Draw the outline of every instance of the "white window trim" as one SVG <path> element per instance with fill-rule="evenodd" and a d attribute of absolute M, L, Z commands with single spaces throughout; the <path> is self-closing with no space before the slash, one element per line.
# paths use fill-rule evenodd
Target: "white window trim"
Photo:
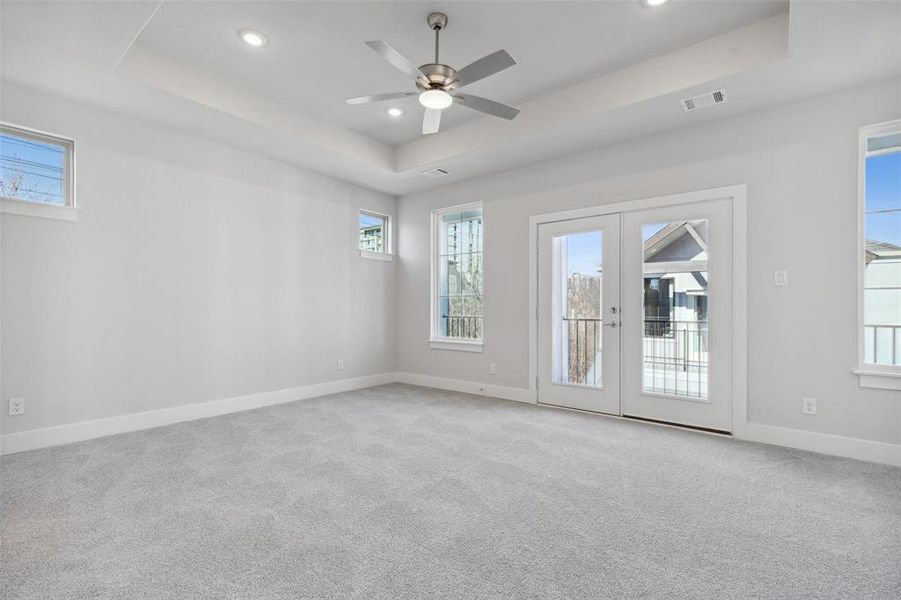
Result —
<path fill-rule="evenodd" d="M 26 201 L 4 197 L 0 197 L 0 214 L 7 214 L 34 217 L 67 221 L 78 221 L 78 210 L 74 207 L 35 202 Z"/>
<path fill-rule="evenodd" d="M 359 214 L 365 214 L 384 219 L 385 225 L 383 251 L 379 252 L 370 251 L 359 249 L 359 234 L 357 237 L 357 241 L 359 253 L 362 259 L 387 261 L 393 261 L 393 252 L 392 219 L 390 215 L 376 211 L 364 208 L 360 208 L 357 213 L 358 223 L 359 225 Z"/>
<path fill-rule="evenodd" d="M 443 337 L 439 336 L 437 303 L 439 287 L 438 262 L 438 247 L 440 240 L 440 234 L 438 230 L 440 223 L 440 217 L 447 213 L 458 212 L 477 208 L 482 210 L 483 236 L 485 219 L 483 206 L 482 202 L 476 202 L 446 207 L 432 211 L 431 216 L 430 275 L 430 331 L 429 346 L 433 349 L 472 352 L 483 352 L 486 319 L 483 318 L 482 333 L 482 340 L 472 340 Z M 484 309 L 484 290 L 483 292 L 483 311 Z"/>
<path fill-rule="evenodd" d="M 387 261 L 393 261 L 394 255 L 386 252 L 376 252 L 363 250 L 359 250 L 360 258 L 368 260 Z"/>
<path fill-rule="evenodd" d="M 469 352 L 475 352 L 479 353 L 483 351 L 483 342 L 479 341 L 469 341 L 450 338 L 429 339 L 429 345 L 431 349 L 460 351 Z"/>
<path fill-rule="evenodd" d="M 8 214 L 69 221 L 78 221 L 78 211 L 75 194 L 75 140 L 67 137 L 4 121 L 0 121 L 0 128 L 10 129 L 13 134 L 18 132 L 38 139 L 47 138 L 51 142 L 55 141 L 68 146 L 64 174 L 66 179 L 65 184 L 65 196 L 66 204 L 61 205 L 31 201 L 5 197 L 0 197 L 0 214 Z"/>
<path fill-rule="evenodd" d="M 866 264 L 865 259 L 866 242 L 865 229 L 866 186 L 866 168 L 867 140 L 871 137 L 901 131 L 901 119 L 861 127 L 859 134 L 858 169 L 858 242 L 857 246 L 858 268 L 858 366 L 853 372 L 858 376 L 860 387 L 894 390 L 901 390 L 901 366 L 879 365 L 865 363 L 865 340 L 864 289 Z"/>

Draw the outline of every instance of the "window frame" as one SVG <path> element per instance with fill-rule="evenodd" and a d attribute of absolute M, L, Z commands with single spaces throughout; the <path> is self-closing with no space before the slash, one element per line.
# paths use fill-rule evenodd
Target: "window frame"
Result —
<path fill-rule="evenodd" d="M 858 221 L 857 242 L 857 260 L 858 276 L 857 280 L 858 306 L 857 332 L 858 346 L 857 367 L 853 372 L 858 375 L 860 387 L 894 390 L 901 390 L 901 365 L 880 365 L 865 362 L 865 308 L 866 238 L 866 163 L 869 138 L 901 132 L 901 119 L 861 127 L 859 133 L 858 162 L 858 198 L 857 217 Z"/>
<path fill-rule="evenodd" d="M 389 261 L 393 260 L 392 233 L 392 220 L 390 215 L 376 211 L 364 208 L 360 208 L 357 212 L 357 247 L 362 259 Z M 361 215 L 366 215 L 383 219 L 384 220 L 383 247 L 383 251 L 370 251 L 359 248 L 359 219 Z"/>
<path fill-rule="evenodd" d="M 430 325 L 429 344 L 432 349 L 463 351 L 470 352 L 482 352 L 486 335 L 486 319 L 484 313 L 484 305 L 485 293 L 483 287 L 482 294 L 483 311 L 482 320 L 482 337 L 478 339 L 451 338 L 439 335 L 439 312 L 438 307 L 440 292 L 440 282 L 439 247 L 441 236 L 440 228 L 442 217 L 447 214 L 475 209 L 479 209 L 482 217 L 482 274 L 484 283 L 484 246 L 485 218 L 483 202 L 473 202 L 469 203 L 439 208 L 431 212 L 430 282 Z"/>
<path fill-rule="evenodd" d="M 78 207 L 76 201 L 76 163 L 75 159 L 76 151 L 76 141 L 72 138 L 0 120 L 0 134 L 6 133 L 38 142 L 59 145 L 64 148 L 64 164 L 63 171 L 64 179 L 63 194 L 64 204 L 57 204 L 0 196 L 0 213 L 73 221 L 77 221 Z"/>

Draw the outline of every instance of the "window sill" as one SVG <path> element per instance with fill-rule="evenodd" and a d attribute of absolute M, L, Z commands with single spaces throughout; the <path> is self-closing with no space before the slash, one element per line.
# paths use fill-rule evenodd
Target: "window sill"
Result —
<path fill-rule="evenodd" d="M 360 250 L 360 258 L 370 260 L 389 261 L 393 261 L 393 254 L 381 252 L 374 252 L 370 251 Z"/>
<path fill-rule="evenodd" d="M 68 221 L 78 221 L 78 210 L 74 207 L 24 201 L 7 198 L 0 198 L 0 213 Z"/>
<path fill-rule="evenodd" d="M 873 369 L 860 368 L 853 372 L 859 376 L 859 384 L 861 387 L 901 391 L 901 370 L 897 371 L 885 371 Z"/>
<path fill-rule="evenodd" d="M 429 344 L 432 349 L 449 350 L 481 353 L 483 350 L 483 343 L 480 341 L 468 341 L 448 339 L 429 339 Z"/>

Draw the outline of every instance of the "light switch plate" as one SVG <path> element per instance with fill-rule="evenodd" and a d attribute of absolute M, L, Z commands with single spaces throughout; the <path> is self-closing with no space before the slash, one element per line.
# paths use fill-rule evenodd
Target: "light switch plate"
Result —
<path fill-rule="evenodd" d="M 788 270 L 777 270 L 774 274 L 774 282 L 776 286 L 788 286 Z"/>

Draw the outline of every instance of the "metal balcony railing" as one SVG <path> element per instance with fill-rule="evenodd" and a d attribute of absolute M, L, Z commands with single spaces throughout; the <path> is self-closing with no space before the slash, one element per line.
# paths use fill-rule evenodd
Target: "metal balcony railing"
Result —
<path fill-rule="evenodd" d="M 901 325 L 895 324 L 865 324 L 864 329 L 865 354 L 864 361 L 869 364 L 886 365 L 901 365 Z"/>
<path fill-rule="evenodd" d="M 563 325 L 561 339 L 561 349 L 560 356 L 563 361 L 560 372 L 567 377 L 566 383 L 599 387 L 601 383 L 601 349 L 602 340 L 601 333 L 603 325 L 602 319 L 596 318 L 584 318 L 562 317 Z"/>
<path fill-rule="evenodd" d="M 460 316 L 442 315 L 442 321 L 445 326 L 445 335 L 450 338 L 477 339 L 481 339 L 482 335 L 482 316 Z"/>
<path fill-rule="evenodd" d="M 643 390 L 648 392 L 691 397 L 703 399 L 707 397 L 708 360 L 708 321 L 693 321 L 647 318 L 644 322 L 643 355 Z"/>
<path fill-rule="evenodd" d="M 708 342 L 708 325 L 706 321 L 679 321 L 655 318 L 644 320 L 643 341 L 643 391 L 648 392 L 702 398 L 707 398 Z M 561 381 L 572 384 L 601 386 L 602 331 L 604 324 L 601 318 L 589 318 L 562 317 L 562 326 L 559 353 Z"/>

